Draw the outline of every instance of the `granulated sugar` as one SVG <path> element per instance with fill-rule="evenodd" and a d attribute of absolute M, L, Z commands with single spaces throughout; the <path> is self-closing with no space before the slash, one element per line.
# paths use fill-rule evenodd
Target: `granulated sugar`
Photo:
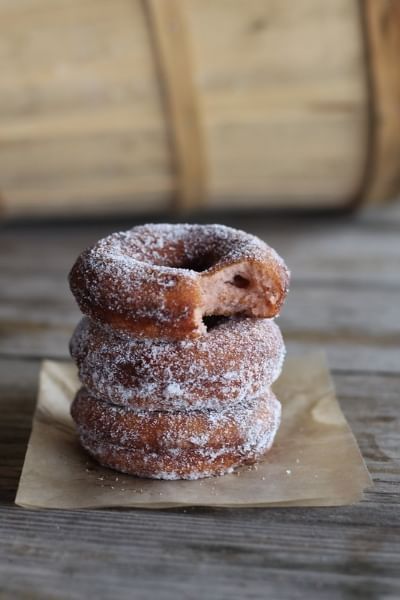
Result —
<path fill-rule="evenodd" d="M 78 326 L 71 340 L 71 354 L 78 364 L 80 379 L 94 394 L 113 403 L 151 410 L 203 409 L 217 409 L 227 404 L 236 404 L 258 396 L 267 390 L 280 374 L 285 352 L 284 344 L 278 327 L 271 319 L 230 319 L 219 322 L 202 337 L 191 340 L 172 341 L 140 338 L 122 334 L 106 326 L 102 326 L 84 318 Z"/>
<path fill-rule="evenodd" d="M 231 472 L 240 464 L 252 464 L 271 446 L 280 422 L 281 405 L 269 389 L 281 372 L 285 349 L 279 328 L 270 317 L 277 315 L 288 291 L 289 273 L 283 261 L 275 251 L 255 236 L 220 225 L 150 224 L 110 235 L 82 253 L 70 273 L 71 288 L 85 317 L 77 327 L 70 342 L 71 353 L 78 366 L 80 379 L 84 385 L 73 402 L 72 413 L 83 446 L 100 463 L 122 472 L 160 479 L 194 479 Z M 206 319 L 211 315 L 218 315 L 212 322 Z"/>
<path fill-rule="evenodd" d="M 206 332 L 201 317 L 205 314 L 223 314 L 230 315 L 247 312 L 249 316 L 274 316 L 287 293 L 289 274 L 284 263 L 274 250 L 258 238 L 247 233 L 220 225 L 188 225 L 150 224 L 110 235 L 82 253 L 70 273 L 71 288 L 82 311 L 93 318 L 112 323 L 114 327 L 134 331 L 138 335 L 145 335 L 147 331 L 178 338 L 180 332 L 194 335 Z M 235 285 L 235 277 L 241 277 L 239 269 L 254 271 L 253 281 L 247 290 L 239 283 Z M 219 280 L 219 275 L 229 271 L 229 277 L 232 281 Z M 212 299 L 212 295 L 218 288 L 222 294 Z M 237 264 L 238 272 L 232 269 Z"/>

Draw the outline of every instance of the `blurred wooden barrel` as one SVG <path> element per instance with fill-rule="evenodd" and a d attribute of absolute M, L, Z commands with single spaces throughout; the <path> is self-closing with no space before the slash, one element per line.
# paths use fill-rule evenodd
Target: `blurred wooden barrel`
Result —
<path fill-rule="evenodd" d="M 246 0 L 17 0 L 0 0 L 0 180 L 1 212 L 6 216 L 103 214 L 107 212 L 162 212 L 177 203 L 187 209 L 249 207 L 347 207 L 360 200 L 385 200 L 400 190 L 400 80 L 398 61 L 400 53 L 400 3 L 396 0 Z"/>

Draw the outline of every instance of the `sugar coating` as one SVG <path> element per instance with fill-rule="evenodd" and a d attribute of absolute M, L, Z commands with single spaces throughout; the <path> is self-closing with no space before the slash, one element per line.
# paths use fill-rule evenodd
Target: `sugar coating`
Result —
<path fill-rule="evenodd" d="M 92 247 L 86 250 L 85 257 L 88 266 L 98 266 L 105 275 L 116 274 L 119 278 L 121 269 L 123 278 L 132 269 L 139 269 L 138 278 L 149 273 L 148 267 L 157 267 L 157 272 L 171 276 L 163 279 L 162 284 L 166 287 L 173 287 L 175 277 L 177 270 L 188 277 L 196 277 L 198 271 L 195 267 L 196 261 L 200 261 L 201 270 L 212 270 L 217 268 L 216 263 L 221 260 L 232 263 L 245 259 L 263 261 L 269 258 L 286 269 L 284 261 L 275 251 L 259 238 L 244 231 L 217 224 L 204 225 L 188 224 L 145 224 L 126 231 L 114 233 L 100 240 Z M 137 279 L 124 283 L 138 288 Z M 116 290 L 118 296 L 120 290 Z"/>
<path fill-rule="evenodd" d="M 81 254 L 70 273 L 71 288 L 82 311 L 89 316 L 123 330 L 135 331 L 137 335 L 153 335 L 154 331 L 163 335 L 179 336 L 179 332 L 202 333 L 201 313 L 204 302 L 201 287 L 201 280 L 211 276 L 223 268 L 244 262 L 262 265 L 269 273 L 268 289 L 277 311 L 286 294 L 289 280 L 289 273 L 283 261 L 274 250 L 257 237 L 222 225 L 160 224 L 148 224 L 123 232 L 118 232 L 104 238 Z"/>
<path fill-rule="evenodd" d="M 138 476 L 168 479 L 194 479 L 231 472 L 239 465 L 253 463 L 271 446 L 280 422 L 281 406 L 268 388 L 281 371 L 285 350 L 279 329 L 271 319 L 243 317 L 269 317 L 277 315 L 288 291 L 289 273 L 283 261 L 274 250 L 255 236 L 220 225 L 150 224 L 110 235 L 82 253 L 69 274 L 71 288 L 83 313 L 89 316 L 78 325 L 71 341 L 71 353 L 78 365 L 81 380 L 87 388 L 80 391 L 72 407 L 82 445 L 103 465 Z M 225 315 L 233 318 L 219 322 L 207 330 L 202 319 L 204 315 Z"/>
<path fill-rule="evenodd" d="M 224 447 L 243 446 L 259 439 L 275 422 L 275 410 L 276 400 L 271 391 L 258 398 L 251 399 L 239 404 L 228 404 L 226 408 L 217 411 L 207 410 L 165 412 L 161 411 L 140 410 L 118 407 L 107 402 L 100 401 L 83 388 L 77 394 L 71 409 L 71 413 L 80 434 L 90 436 L 96 439 L 130 448 L 140 448 L 144 446 L 152 450 L 178 448 L 203 450 L 204 448 L 216 450 Z"/>
<path fill-rule="evenodd" d="M 78 365 L 80 379 L 94 395 L 118 405 L 165 411 L 187 410 L 220 409 L 227 405 L 236 405 L 263 394 L 280 374 L 285 354 L 285 348 L 279 328 L 272 319 L 231 318 L 219 322 L 200 338 L 172 341 L 161 339 L 140 338 L 118 332 L 107 326 L 97 324 L 85 317 L 78 325 L 73 335 L 70 346 L 72 356 Z"/>
<path fill-rule="evenodd" d="M 155 449 L 146 447 L 138 448 L 128 448 L 119 444 L 113 444 L 99 439 L 87 432 L 80 434 L 80 439 L 83 446 L 100 464 L 128 474 L 157 479 L 188 479 L 192 480 L 231 472 L 241 465 L 253 463 L 270 449 L 279 426 L 281 414 L 281 404 L 274 398 L 270 398 L 270 418 L 263 421 L 264 426 L 248 429 L 248 437 L 243 443 L 232 446 L 223 446 L 216 449 L 208 447 Z"/>

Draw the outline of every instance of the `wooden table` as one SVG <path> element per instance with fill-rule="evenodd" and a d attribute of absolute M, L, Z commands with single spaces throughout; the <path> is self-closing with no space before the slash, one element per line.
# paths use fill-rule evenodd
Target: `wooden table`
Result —
<path fill-rule="evenodd" d="M 1 231 L 0 252 L 0 407 L 0 598 L 137 598 L 141 599 L 170 598 L 255 599 L 334 598 L 391 599 L 400 598 L 400 504 L 399 500 L 400 456 L 400 205 L 393 205 L 387 209 L 350 216 L 272 218 L 263 216 L 228 218 L 227 223 L 253 231 L 268 240 L 285 257 L 294 274 L 291 293 L 280 320 L 290 353 L 326 349 L 342 408 L 352 426 L 376 485 L 359 505 L 340 508 L 216 510 L 203 509 L 165 510 L 32 511 L 15 507 L 13 502 L 25 453 L 35 402 L 39 364 L 43 357 L 68 358 L 67 341 L 79 315 L 66 285 L 66 274 L 78 251 L 109 231 L 128 227 L 130 223 L 10 224 Z"/>

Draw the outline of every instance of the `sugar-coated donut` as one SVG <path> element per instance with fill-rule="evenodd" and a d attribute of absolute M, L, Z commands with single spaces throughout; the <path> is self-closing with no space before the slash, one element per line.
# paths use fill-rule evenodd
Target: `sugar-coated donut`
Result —
<path fill-rule="evenodd" d="M 198 338 L 183 340 L 149 339 L 130 336 L 84 318 L 77 327 L 72 337 L 70 347 L 71 353 L 79 368 L 79 379 L 95 396 L 118 405 L 129 406 L 139 409 L 167 411 L 197 409 L 218 409 L 261 395 L 279 377 L 286 349 L 279 328 L 272 319 L 259 319 L 241 318 L 217 319 L 205 335 Z"/>
<path fill-rule="evenodd" d="M 130 448 L 148 448 L 155 451 L 172 448 L 201 449 L 207 448 L 213 450 L 229 447 L 245 447 L 249 440 L 259 439 L 262 434 L 275 429 L 277 418 L 277 401 L 270 390 L 261 397 L 249 400 L 238 405 L 232 405 L 221 411 L 182 411 L 170 412 L 127 409 L 98 400 L 84 388 L 80 388 L 71 406 L 71 414 L 80 434 L 91 436 L 97 440 Z"/>
<path fill-rule="evenodd" d="M 277 315 L 288 291 L 289 273 L 283 261 L 272 248 L 253 235 L 221 225 L 151 224 L 136 227 L 126 232 L 115 233 L 101 240 L 79 256 L 70 273 L 70 286 L 82 312 L 96 320 L 139 336 L 181 338 L 202 335 L 206 330 L 202 317 L 209 315 L 271 317 Z"/>
<path fill-rule="evenodd" d="M 151 448 L 147 447 L 135 448 L 125 446 L 120 443 L 111 443 L 100 438 L 94 433 L 87 432 L 80 434 L 80 440 L 83 447 L 102 465 L 122 472 L 142 477 L 160 479 L 195 479 L 228 473 L 242 465 L 255 463 L 271 446 L 280 422 L 280 403 L 274 398 L 270 397 L 269 402 L 270 411 L 268 419 L 262 422 L 259 427 L 249 427 L 248 435 L 241 444 L 231 446 L 227 445 L 217 448 L 196 446 L 192 448 L 184 447 Z"/>
<path fill-rule="evenodd" d="M 226 448 L 215 452 L 205 449 L 204 451 L 194 450 L 161 451 L 155 452 L 142 449 L 129 449 L 116 445 L 95 440 L 86 435 L 80 438 L 83 447 L 93 458 L 103 466 L 128 474 L 144 478 L 174 480 L 183 479 L 192 480 L 231 473 L 239 466 L 253 464 L 268 450 L 268 446 L 260 446 L 248 451 L 237 448 Z"/>

